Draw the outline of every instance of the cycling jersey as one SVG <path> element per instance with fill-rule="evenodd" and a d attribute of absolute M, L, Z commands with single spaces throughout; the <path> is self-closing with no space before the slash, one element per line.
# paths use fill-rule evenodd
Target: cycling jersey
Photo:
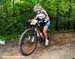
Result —
<path fill-rule="evenodd" d="M 41 13 L 36 15 L 36 20 L 38 18 L 42 20 L 45 20 L 47 18 L 45 17 L 49 15 L 45 12 L 47 11 L 42 10 Z"/>
<path fill-rule="evenodd" d="M 46 16 L 48 16 L 47 12 L 44 10 L 42 10 L 41 13 L 36 15 L 36 20 L 38 18 L 43 21 L 47 20 L 46 19 Z M 45 26 L 47 29 L 50 25 L 50 21 L 48 21 L 45 25 Z"/>

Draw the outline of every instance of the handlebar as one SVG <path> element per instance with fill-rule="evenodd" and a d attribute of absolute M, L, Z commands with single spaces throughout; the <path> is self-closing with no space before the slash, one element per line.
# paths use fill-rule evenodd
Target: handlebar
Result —
<path fill-rule="evenodd" d="M 43 23 L 43 21 L 39 20 L 37 20 L 37 23 Z M 31 22 L 32 20 L 29 19 L 27 22 Z"/>
<path fill-rule="evenodd" d="M 28 24 L 29 25 L 34 25 L 40 26 L 42 24 L 43 26 L 44 22 L 40 20 L 32 20 L 28 19 L 30 20 L 26 21 Z M 29 24 L 29 23 L 30 23 L 31 24 Z M 36 23 L 37 24 L 35 24 L 35 23 Z"/>

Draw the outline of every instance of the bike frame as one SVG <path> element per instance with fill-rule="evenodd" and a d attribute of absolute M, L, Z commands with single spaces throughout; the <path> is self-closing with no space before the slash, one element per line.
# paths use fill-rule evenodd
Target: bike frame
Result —
<path fill-rule="evenodd" d="M 40 33 L 40 30 L 38 29 L 38 25 L 33 26 L 32 24 L 31 28 L 35 31 L 36 31 L 36 35 L 38 41 L 39 40 L 41 39 Z"/>

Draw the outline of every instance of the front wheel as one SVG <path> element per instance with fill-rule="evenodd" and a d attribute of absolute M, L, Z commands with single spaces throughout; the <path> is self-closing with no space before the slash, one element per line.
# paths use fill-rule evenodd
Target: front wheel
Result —
<path fill-rule="evenodd" d="M 19 45 L 20 53 L 21 51 L 22 55 L 27 56 L 33 53 L 36 48 L 37 44 L 36 35 L 36 31 L 30 28 L 31 29 L 26 29 L 28 30 L 24 31 L 20 38 Z"/>

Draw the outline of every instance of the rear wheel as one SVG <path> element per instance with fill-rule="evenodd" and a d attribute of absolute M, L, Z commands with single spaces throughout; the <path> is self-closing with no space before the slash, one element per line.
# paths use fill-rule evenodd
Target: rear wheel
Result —
<path fill-rule="evenodd" d="M 19 43 L 19 47 L 20 51 L 23 55 L 27 56 L 33 53 L 36 48 L 37 44 L 36 35 L 36 31 L 32 29 L 28 29 L 24 32 L 23 33 L 21 36 Z"/>

